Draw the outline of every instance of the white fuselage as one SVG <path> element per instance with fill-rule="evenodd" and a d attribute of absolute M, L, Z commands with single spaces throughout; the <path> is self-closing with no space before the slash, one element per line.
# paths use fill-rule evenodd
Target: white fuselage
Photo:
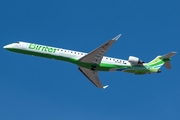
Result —
<path fill-rule="evenodd" d="M 6 47 L 10 47 L 16 49 L 17 49 L 25 51 L 29 51 L 45 54 L 50 54 L 56 56 L 61 56 L 66 58 L 79 59 L 84 56 L 88 54 L 84 52 L 77 51 L 66 49 L 53 47 L 42 45 L 32 43 L 24 42 L 16 42 L 18 43 L 14 43 L 4 46 Z M 102 63 L 118 65 L 125 66 L 131 66 L 131 64 L 126 60 L 120 59 L 104 56 L 101 62 Z"/>

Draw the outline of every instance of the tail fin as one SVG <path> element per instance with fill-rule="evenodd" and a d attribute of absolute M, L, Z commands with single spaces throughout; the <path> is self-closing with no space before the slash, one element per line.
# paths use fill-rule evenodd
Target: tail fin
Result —
<path fill-rule="evenodd" d="M 171 52 L 162 56 L 158 56 L 147 64 L 147 65 L 152 66 L 155 68 L 159 68 L 158 69 L 163 65 L 168 69 L 171 69 L 172 68 L 170 64 L 171 57 L 175 55 L 177 53 L 175 52 Z"/>

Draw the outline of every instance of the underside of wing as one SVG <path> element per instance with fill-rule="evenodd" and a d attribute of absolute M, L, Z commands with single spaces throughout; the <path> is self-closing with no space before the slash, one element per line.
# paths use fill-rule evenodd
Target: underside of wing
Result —
<path fill-rule="evenodd" d="M 112 45 L 112 44 L 122 35 L 120 34 L 114 38 L 113 39 L 108 41 L 96 49 L 92 51 L 88 54 L 85 56 L 81 58 L 80 59 L 81 62 L 91 63 L 99 65 L 100 64 L 103 57 L 108 50 Z"/>
<path fill-rule="evenodd" d="M 94 71 L 86 68 L 80 67 L 78 69 L 92 82 L 96 87 L 100 88 L 104 88 L 101 83 L 98 77 L 98 71 Z"/>
<path fill-rule="evenodd" d="M 82 67 L 77 68 L 97 87 L 100 88 L 104 88 L 104 89 L 108 87 L 108 85 L 106 86 L 102 86 L 102 85 L 98 76 L 98 71 L 96 69 L 96 65 L 100 65 L 101 61 L 103 57 L 106 53 L 108 50 L 117 39 L 118 41 L 118 39 L 121 35 L 120 33 L 119 35 L 112 39 L 108 41 L 88 54 L 85 56 L 79 59 L 80 62 L 89 63 L 93 64 L 92 65 L 92 67 L 93 68 L 89 69 Z"/>

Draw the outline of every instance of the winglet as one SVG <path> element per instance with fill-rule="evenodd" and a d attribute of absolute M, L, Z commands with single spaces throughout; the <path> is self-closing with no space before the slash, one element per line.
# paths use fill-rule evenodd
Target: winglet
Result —
<path fill-rule="evenodd" d="M 120 38 L 122 34 L 120 34 L 118 35 L 111 40 L 116 40 L 116 41 Z"/>
<path fill-rule="evenodd" d="M 105 89 L 109 86 L 107 85 L 102 87 L 104 88 L 102 89 Z"/>

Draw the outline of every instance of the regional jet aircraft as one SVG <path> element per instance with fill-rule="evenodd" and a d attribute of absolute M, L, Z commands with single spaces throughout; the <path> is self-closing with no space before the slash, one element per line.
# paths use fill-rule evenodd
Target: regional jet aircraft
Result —
<path fill-rule="evenodd" d="M 106 42 L 99 47 L 92 51 L 88 53 L 87 53 L 71 50 L 60 48 L 52 47 L 44 45 L 41 45 L 33 43 L 21 42 L 17 42 L 4 46 L 4 48 L 10 51 L 25 54 L 42 57 L 47 58 L 69 62 L 77 65 L 79 70 L 93 83 L 96 87 L 105 89 L 109 85 L 103 86 L 98 76 L 98 72 L 101 71 L 120 71 L 124 72 L 133 73 L 137 75 L 142 74 L 160 73 L 161 72 L 160 68 L 163 64 L 166 68 L 171 69 L 170 61 L 172 56 L 176 54 L 176 52 L 171 52 L 167 54 L 160 56 L 158 56 L 150 62 L 146 63 L 139 59 L 138 57 L 131 56 L 130 55 L 128 60 L 126 60 L 115 58 L 104 56 L 109 49 L 115 41 L 117 41 L 121 35 L 120 33 L 119 35 L 112 39 Z"/>

